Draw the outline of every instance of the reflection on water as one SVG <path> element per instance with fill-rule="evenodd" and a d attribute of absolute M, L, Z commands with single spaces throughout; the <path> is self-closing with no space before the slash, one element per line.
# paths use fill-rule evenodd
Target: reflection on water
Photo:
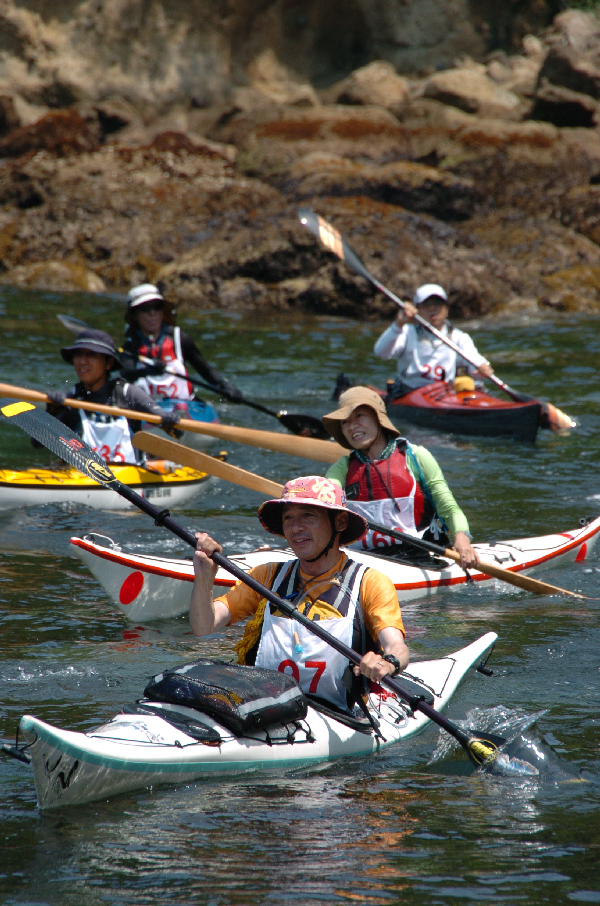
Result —
<path fill-rule="evenodd" d="M 0 811 L 5 854 L 0 872 L 0 901 L 14 906 L 105 904 L 316 904 L 454 904 L 465 901 L 529 904 L 599 902 L 600 761 L 597 704 L 600 699 L 599 559 L 546 573 L 549 582 L 581 591 L 595 600 L 574 602 L 560 597 L 536 598 L 501 584 L 409 603 L 403 610 L 413 654 L 426 659 L 453 649 L 491 629 L 499 633 L 490 679 L 472 672 L 453 700 L 447 715 L 458 724 L 473 715 L 538 716 L 534 726 L 513 725 L 517 758 L 542 753 L 549 767 L 536 778 L 505 777 L 474 770 L 462 750 L 445 745 L 444 759 L 429 763 L 439 741 L 437 728 L 378 755 L 284 773 L 253 774 L 144 791 L 45 815 L 37 812 L 31 772 L 16 761 L 0 760 Z M 0 652 L 0 714 L 3 738 L 11 738 L 23 712 L 81 731 L 98 725 L 142 692 L 149 675 L 197 656 L 229 657 L 241 630 L 236 626 L 200 643 L 192 636 L 185 617 L 139 626 L 127 624 L 69 548 L 69 537 L 97 530 L 136 550 L 158 555 L 187 556 L 186 546 L 140 514 L 53 506 L 0 513 Z M 500 326 L 480 324 L 475 340 L 510 385 L 550 400 L 582 423 L 568 439 L 544 433 L 532 449 L 507 441 L 466 439 L 407 429 L 410 440 L 430 446 L 467 514 L 475 537 L 490 541 L 576 528 L 580 516 L 595 514 L 600 488 L 597 448 L 600 423 L 597 385 L 600 321 L 573 322 Z M 330 395 L 339 371 L 382 385 L 390 370 L 369 353 L 380 326 L 317 318 L 253 319 L 207 315 L 184 322 L 208 358 L 251 398 L 272 407 L 319 415 L 330 409 Z M 67 386 L 73 375 L 56 351 L 69 337 L 55 315 L 68 312 L 120 336 L 123 310 L 117 298 L 20 293 L 0 289 L 6 366 L 0 380 L 38 389 Z M 210 481 L 177 517 L 190 529 L 206 529 L 224 542 L 226 553 L 250 549 L 266 542 L 254 514 L 261 497 L 224 482 Z M 324 470 L 318 463 L 231 444 L 230 462 L 278 481 L 303 472 Z M 0 466 L 20 467 L 50 461 L 13 427 L 0 425 Z M 274 419 L 240 406 L 219 403 L 222 421 L 279 431 Z"/>

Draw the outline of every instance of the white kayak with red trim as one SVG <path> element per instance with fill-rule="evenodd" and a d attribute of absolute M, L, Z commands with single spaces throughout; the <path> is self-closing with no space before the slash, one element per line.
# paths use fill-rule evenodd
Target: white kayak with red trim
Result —
<path fill-rule="evenodd" d="M 80 538 L 70 538 L 72 547 L 106 591 L 110 598 L 129 619 L 136 622 L 175 617 L 188 611 L 193 577 L 193 567 L 190 559 L 171 559 L 124 552 L 111 538 L 94 533 Z M 560 533 L 488 544 L 478 542 L 474 545 L 482 560 L 516 573 L 532 574 L 567 563 L 584 561 L 594 548 L 600 529 L 600 517 L 574 530 Z M 463 588 L 468 580 L 464 571 L 454 562 L 441 557 L 431 561 L 433 565 L 414 565 L 392 558 L 347 550 L 352 558 L 375 568 L 387 575 L 394 584 L 400 602 Z M 246 571 L 267 562 L 282 562 L 294 559 L 294 553 L 288 549 L 261 548 L 246 554 L 231 556 L 231 560 Z M 220 568 L 215 579 L 216 592 L 224 592 L 234 584 L 234 577 Z M 478 585 L 494 587 L 498 581 L 476 570 L 469 570 L 470 579 Z"/>
<path fill-rule="evenodd" d="M 39 807 L 44 808 L 74 805 L 164 783 L 187 783 L 207 775 L 239 773 L 243 771 L 288 769 L 347 756 L 367 756 L 422 731 L 431 721 L 421 712 L 414 711 L 392 694 L 378 686 L 369 695 L 369 709 L 379 725 L 381 737 L 376 737 L 367 721 L 347 723 L 310 705 L 304 719 L 237 737 L 206 714 L 191 708 L 144 701 L 145 713 L 130 707 L 97 728 L 84 733 L 59 729 L 28 714 L 20 720 L 18 744 L 7 753 L 24 760 L 31 758 Z M 489 632 L 465 648 L 435 660 L 411 663 L 405 672 L 397 678 L 418 684 L 409 688 L 410 695 L 422 695 L 438 712 L 446 707 L 469 668 L 478 665 L 495 643 L 496 633 Z M 218 741 L 200 741 L 181 730 L 182 719 L 191 719 L 218 733 Z"/>

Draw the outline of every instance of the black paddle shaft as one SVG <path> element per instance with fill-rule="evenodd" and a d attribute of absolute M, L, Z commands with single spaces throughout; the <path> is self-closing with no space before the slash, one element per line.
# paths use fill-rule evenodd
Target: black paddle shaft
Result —
<path fill-rule="evenodd" d="M 320 439 L 329 440 L 330 436 L 320 419 L 310 415 L 288 413 L 284 410 L 277 412 L 244 397 L 235 398 L 224 389 L 189 375 L 184 378 L 193 385 L 210 391 L 234 403 L 242 404 L 276 418 L 293 434 Z M 68 315 L 58 314 L 58 318 L 65 327 L 77 335 L 91 326 L 79 319 Z M 146 364 L 154 364 L 155 360 L 140 355 L 140 360 Z M 165 367 L 165 373 L 180 377 L 177 373 Z"/>
<path fill-rule="evenodd" d="M 310 415 L 289 413 L 284 410 L 277 412 L 242 396 L 235 398 L 225 390 L 221 389 L 188 375 L 185 379 L 194 385 L 204 388 L 221 396 L 234 403 L 242 404 L 273 417 L 277 418 L 292 434 L 318 439 L 329 440 L 330 436 L 320 419 Z M 166 374 L 177 374 L 167 369 Z"/>
<path fill-rule="evenodd" d="M 3 399 L 0 403 L 0 410 L 5 417 L 81 472 L 104 486 L 113 490 L 154 519 L 155 523 L 168 529 L 191 547 L 196 548 L 196 536 L 173 519 L 168 510 L 161 510 L 126 485 L 120 482 L 97 453 L 93 450 L 74 432 L 48 413 L 25 402 Z M 466 733 L 448 720 L 420 697 L 410 693 L 396 680 L 385 676 L 379 683 L 388 688 L 409 705 L 412 710 L 419 710 L 458 741 L 475 764 L 480 764 L 494 752 L 499 742 L 497 736 L 491 741 L 477 733 Z M 218 565 L 260 594 L 288 616 L 298 622 L 357 666 L 361 663 L 361 655 L 331 635 L 316 622 L 310 620 L 298 611 L 294 605 L 280 597 L 245 572 L 222 554 L 215 552 L 211 558 Z M 477 744 L 482 742 L 483 749 Z"/>
<path fill-rule="evenodd" d="M 311 621 L 292 604 L 279 596 L 254 578 L 221 553 L 215 552 L 210 556 L 214 562 L 258 593 L 289 617 L 299 623 L 345 657 L 356 666 L 360 665 L 361 657 L 356 651 L 337 639 L 320 626 L 318 622 Z M 191 547 L 196 548 L 196 536 L 173 519 L 167 510 L 161 510 L 114 477 L 114 482 L 106 483 L 115 491 L 153 518 L 156 524 L 165 527 Z M 474 735 L 465 733 L 449 721 L 419 696 L 410 693 L 396 680 L 389 677 L 385 677 L 378 682 L 388 688 L 409 705 L 412 710 L 419 710 L 458 740 L 470 755 L 469 742 Z"/>
<path fill-rule="evenodd" d="M 433 553 L 439 556 L 446 556 L 446 548 L 431 542 L 424 541 L 420 538 L 409 535 L 408 534 L 369 520 L 368 525 L 370 530 L 386 535 L 400 541 L 401 543 Z"/>
<path fill-rule="evenodd" d="M 188 375 L 185 379 L 196 385 L 222 396 L 234 403 L 242 404 L 273 417 L 277 418 L 290 432 L 297 435 L 311 437 L 317 439 L 329 440 L 330 436 L 320 419 L 310 415 L 289 413 L 284 410 L 277 412 L 261 404 L 243 397 L 235 398 L 225 390 L 221 389 Z M 166 373 L 175 374 L 167 369 Z"/>
<path fill-rule="evenodd" d="M 185 379 L 196 385 L 222 396 L 234 403 L 242 404 L 273 417 L 277 418 L 290 432 L 297 435 L 306 436 L 318 439 L 329 440 L 330 436 L 320 419 L 310 415 L 288 413 L 284 410 L 277 412 L 261 404 L 243 397 L 235 398 L 225 390 L 221 389 L 188 375 Z M 166 373 L 175 374 L 167 369 Z"/>

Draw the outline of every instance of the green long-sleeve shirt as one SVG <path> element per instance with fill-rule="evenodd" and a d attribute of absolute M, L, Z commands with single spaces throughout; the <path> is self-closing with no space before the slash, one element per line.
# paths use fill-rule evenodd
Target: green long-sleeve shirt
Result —
<path fill-rule="evenodd" d="M 413 454 L 426 484 L 438 515 L 442 518 L 448 527 L 453 541 L 457 531 L 469 533 L 469 525 L 465 515 L 458 505 L 443 475 L 441 468 L 431 453 L 424 447 L 410 444 L 409 448 Z M 327 478 L 337 483 L 344 489 L 349 466 L 349 455 L 342 457 L 329 467 L 326 473 Z M 406 461 L 408 469 L 421 487 L 423 494 L 428 495 L 419 475 L 416 474 L 411 462 L 411 457 L 407 456 Z M 387 459 L 393 451 L 395 446 L 395 441 L 391 441 L 381 455 L 380 459 Z"/>

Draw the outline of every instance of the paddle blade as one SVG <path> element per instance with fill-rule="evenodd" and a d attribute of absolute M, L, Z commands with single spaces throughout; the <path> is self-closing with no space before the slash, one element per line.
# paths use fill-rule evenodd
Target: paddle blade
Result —
<path fill-rule="evenodd" d="M 328 249 L 344 262 L 356 273 L 373 283 L 373 278 L 366 266 L 360 258 L 343 238 L 338 230 L 314 212 L 308 209 L 299 209 L 298 214 L 301 223 L 309 229 L 322 243 Z"/>
<path fill-rule="evenodd" d="M 495 759 L 498 753 L 499 748 L 507 742 L 503 737 L 492 734 L 485 735 L 481 734 L 470 733 L 466 742 L 465 748 L 471 760 L 478 766 Z"/>
<path fill-rule="evenodd" d="M 540 424 L 542 428 L 549 429 L 557 433 L 562 434 L 576 427 L 577 423 L 569 416 L 553 405 L 549 403 L 542 403 L 542 409 L 540 417 Z"/>
<path fill-rule="evenodd" d="M 544 403 L 527 394 L 515 390 L 501 380 L 496 375 L 492 375 L 489 379 L 508 394 L 511 398 L 518 402 L 528 403 L 529 402 L 538 402 L 540 408 L 539 425 L 544 429 L 549 429 L 562 434 L 578 426 L 572 418 L 550 403 Z"/>
<path fill-rule="evenodd" d="M 90 328 L 90 325 L 79 319 L 69 315 L 61 314 L 57 314 L 58 320 L 69 330 L 77 336 L 82 332 Z"/>
<path fill-rule="evenodd" d="M 284 410 L 276 414 L 279 421 L 293 434 L 300 436 L 325 440 L 329 440 L 330 436 L 320 419 L 308 415 L 288 413 Z"/>
<path fill-rule="evenodd" d="M 110 487 L 118 481 L 99 455 L 83 442 L 77 434 L 43 410 L 36 408 L 30 403 L 5 399 L 0 399 L 0 411 L 3 416 L 60 458 L 89 477 L 103 485 Z"/>

